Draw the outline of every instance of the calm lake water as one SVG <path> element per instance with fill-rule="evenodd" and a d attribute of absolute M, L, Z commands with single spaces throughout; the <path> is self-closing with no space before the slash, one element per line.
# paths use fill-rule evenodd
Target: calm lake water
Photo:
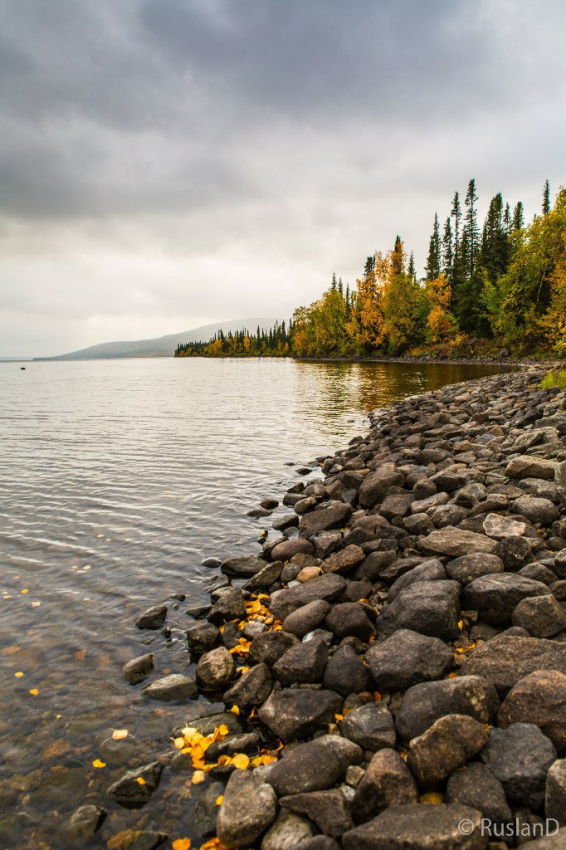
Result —
<path fill-rule="evenodd" d="M 192 811 L 199 789 L 183 775 L 165 771 L 160 788 L 150 804 L 138 812 L 121 809 L 106 798 L 105 789 L 129 767 L 155 759 L 168 749 L 168 735 L 188 715 L 184 706 L 148 702 L 121 678 L 121 665 L 150 648 L 156 654 L 156 672 L 190 672 L 182 629 L 187 627 L 186 605 L 208 600 L 207 590 L 219 574 L 199 566 L 204 557 L 256 553 L 258 533 L 286 508 L 267 519 L 253 520 L 245 514 L 267 496 L 279 498 L 298 477 L 293 467 L 340 448 L 367 427 L 366 412 L 399 399 L 447 384 L 504 370 L 496 367 L 382 364 L 300 363 L 288 360 L 149 359 L 145 360 L 33 363 L 0 363 L 0 808 L 0 847 L 60 847 L 57 831 L 63 818 L 85 801 L 103 805 L 110 813 L 93 846 L 105 847 L 109 836 L 132 826 L 168 831 L 172 839 L 195 835 Z M 132 623 L 140 610 L 184 593 L 186 597 L 168 617 L 174 632 L 169 642 L 158 632 L 139 632 Z M 108 741 L 114 729 L 128 729 L 128 744 Z M 103 769 L 92 766 L 96 758 L 107 764 Z"/>

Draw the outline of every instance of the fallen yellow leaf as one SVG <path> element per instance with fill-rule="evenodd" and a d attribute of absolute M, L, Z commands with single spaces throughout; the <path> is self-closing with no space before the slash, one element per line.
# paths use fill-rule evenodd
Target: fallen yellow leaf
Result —
<path fill-rule="evenodd" d="M 229 734 L 229 729 L 227 725 L 226 724 L 222 724 L 218 727 L 218 731 L 220 735 L 224 736 Z"/>
<path fill-rule="evenodd" d="M 136 782 L 140 785 L 142 786 L 147 784 L 146 780 L 142 777 L 136 777 Z"/>
<path fill-rule="evenodd" d="M 123 729 L 121 730 L 114 730 L 112 734 L 112 738 L 115 740 L 120 740 L 124 739 L 128 737 L 128 730 Z"/>
<path fill-rule="evenodd" d="M 191 844 L 191 840 L 188 838 L 181 838 L 183 839 L 178 839 L 172 842 L 172 846 L 173 850 L 190 850 Z"/>
<path fill-rule="evenodd" d="M 92 763 L 94 768 L 102 768 L 106 767 L 106 763 L 105 763 L 99 759 L 95 759 Z"/>
<path fill-rule="evenodd" d="M 29 693 L 34 696 L 37 696 L 39 692 L 37 688 L 32 688 L 34 689 L 30 689 Z"/>
<path fill-rule="evenodd" d="M 238 769 L 247 769 L 250 763 L 250 759 L 245 753 L 240 753 L 235 755 L 232 759 L 232 764 Z"/>
<path fill-rule="evenodd" d="M 19 678 L 24 676 L 24 673 L 20 671 L 14 674 L 16 678 Z"/>
<path fill-rule="evenodd" d="M 230 710 L 230 712 L 238 716 L 239 714 L 240 716 L 240 710 L 238 706 L 234 705 Z"/>
<path fill-rule="evenodd" d="M 215 802 L 216 807 L 217 806 L 219 806 L 222 804 L 223 800 L 223 795 L 219 795 L 221 796 L 218 796 Z"/>
<path fill-rule="evenodd" d="M 29 589 L 23 589 L 19 592 L 23 594 L 29 593 Z"/>
<path fill-rule="evenodd" d="M 205 773 L 201 770 L 196 770 L 193 775 L 192 778 L 192 784 L 198 784 L 202 783 L 205 779 Z"/>

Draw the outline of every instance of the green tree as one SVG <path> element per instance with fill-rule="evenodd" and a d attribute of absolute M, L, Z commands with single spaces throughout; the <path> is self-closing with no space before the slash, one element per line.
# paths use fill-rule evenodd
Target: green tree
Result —
<path fill-rule="evenodd" d="M 439 225 L 438 214 L 435 212 L 433 231 L 429 244 L 429 249 L 427 263 L 425 269 L 427 281 L 434 279 L 440 275 L 442 259 L 442 248 Z"/>

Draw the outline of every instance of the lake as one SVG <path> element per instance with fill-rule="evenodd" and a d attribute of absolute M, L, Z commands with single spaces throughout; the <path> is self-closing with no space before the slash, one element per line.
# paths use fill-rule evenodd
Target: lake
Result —
<path fill-rule="evenodd" d="M 121 668 L 127 660 L 150 650 L 156 654 L 156 673 L 190 671 L 183 630 L 188 626 L 187 605 L 208 600 L 207 591 L 219 574 L 200 565 L 204 557 L 256 553 L 258 534 L 289 509 L 281 508 L 270 519 L 252 519 L 245 514 L 266 497 L 280 498 L 298 478 L 295 468 L 336 450 L 368 427 L 367 412 L 399 399 L 462 380 L 503 371 L 505 367 L 363 363 L 299 362 L 291 360 L 182 359 L 26 363 L 0 363 L 0 682 L 2 705 L 0 724 L 0 847 L 61 847 L 57 832 L 63 818 L 84 801 L 104 806 L 110 814 L 92 846 L 106 847 L 107 838 L 127 827 L 168 830 L 171 838 L 195 837 L 193 809 L 200 787 L 190 785 L 187 775 L 165 771 L 160 788 L 150 804 L 138 812 L 121 809 L 107 798 L 104 790 L 128 768 L 170 751 L 168 736 L 187 716 L 187 707 L 147 701 L 122 679 Z M 171 637 L 136 630 L 133 620 L 146 607 L 169 600 Z M 128 742 L 111 740 L 114 729 L 128 729 Z"/>

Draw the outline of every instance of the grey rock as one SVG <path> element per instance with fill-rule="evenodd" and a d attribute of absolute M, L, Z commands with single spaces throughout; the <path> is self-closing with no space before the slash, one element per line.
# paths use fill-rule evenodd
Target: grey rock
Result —
<path fill-rule="evenodd" d="M 215 761 L 222 755 L 232 756 L 238 753 L 245 753 L 256 754 L 261 744 L 261 736 L 258 731 L 232 735 L 224 739 L 212 743 L 207 750 L 207 760 L 211 762 Z"/>
<path fill-rule="evenodd" d="M 136 619 L 135 624 L 138 629 L 148 629 L 155 630 L 160 628 L 163 624 L 167 616 L 167 606 L 162 605 L 160 606 L 155 606 L 148 609 L 144 612 Z"/>
<path fill-rule="evenodd" d="M 292 647 L 285 652 L 273 666 L 273 675 L 284 685 L 289 685 L 295 683 L 316 683 L 322 681 L 324 671 L 328 658 L 328 647 L 325 641 L 317 636 L 312 639 Z"/>
<path fill-rule="evenodd" d="M 449 526 L 433 532 L 421 541 L 422 547 L 427 551 L 456 558 L 466 555 L 479 553 L 494 554 L 497 547 L 497 542 L 483 535 Z"/>
<path fill-rule="evenodd" d="M 166 701 L 183 700 L 195 696 L 198 692 L 198 688 L 194 681 L 190 676 L 179 674 L 170 674 L 153 682 L 142 689 L 142 693 L 149 698 Z"/>
<path fill-rule="evenodd" d="M 273 693 L 258 711 L 259 718 L 271 731 L 285 742 L 303 738 L 324 727 L 330 722 L 334 722 L 336 714 L 340 712 L 342 705 L 342 698 L 333 691 L 300 689 L 284 689 Z"/>
<path fill-rule="evenodd" d="M 515 723 L 527 723 L 537 725 L 553 743 L 559 753 L 566 753 L 566 674 L 553 670 L 539 670 L 520 680 L 510 691 L 500 709 L 498 716 L 499 727 L 506 728 Z"/>
<path fill-rule="evenodd" d="M 463 665 L 461 669 L 464 675 L 479 675 L 493 684 L 501 696 L 505 696 L 512 687 L 522 679 L 537 670 L 556 670 L 566 675 L 566 644 L 561 644 L 551 640 L 502 635 L 475 649 Z"/>
<path fill-rule="evenodd" d="M 225 592 L 215 603 L 208 614 L 207 619 L 213 624 L 220 625 L 233 620 L 242 620 L 246 618 L 246 613 L 242 591 L 237 588 L 231 588 Z M 262 560 L 262 567 L 264 563 Z"/>
<path fill-rule="evenodd" d="M 461 770 L 456 771 L 448 780 L 445 797 L 447 803 L 457 803 L 476 809 L 495 824 L 505 823 L 511 820 L 512 814 L 506 799 L 505 792 L 501 783 L 493 773 L 481 762 L 471 762 Z"/>
<path fill-rule="evenodd" d="M 262 704 L 268 697 L 271 691 L 272 685 L 272 679 L 269 667 L 264 663 L 260 663 L 243 674 L 240 678 L 224 695 L 224 700 L 227 705 L 235 705 L 242 709 L 248 709 Z"/>
<path fill-rule="evenodd" d="M 216 691 L 224 689 L 231 681 L 235 674 L 235 663 L 232 654 L 224 647 L 219 647 L 202 655 L 197 664 L 196 669 L 196 674 L 197 682 L 201 688 L 212 691 Z"/>
<path fill-rule="evenodd" d="M 421 581 L 433 581 L 446 579 L 446 572 L 441 562 L 437 559 L 429 559 L 411 569 L 398 578 L 391 587 L 386 600 L 390 603 L 396 598 L 400 591 L 411 585 Z"/>
<path fill-rule="evenodd" d="M 230 776 L 217 817 L 217 835 L 221 842 L 232 848 L 247 847 L 254 844 L 274 821 L 277 815 L 277 800 L 272 787 L 256 778 L 254 773 L 243 770 L 235 770 Z"/>
<path fill-rule="evenodd" d="M 102 808 L 98 806 L 87 804 L 76 809 L 65 823 L 63 829 L 65 842 L 73 845 L 77 845 L 81 847 L 88 843 L 95 835 L 107 816 L 107 812 Z"/>
<path fill-rule="evenodd" d="M 548 499 L 525 495 L 513 502 L 513 511 L 523 516 L 532 523 L 538 523 L 544 525 L 550 525 L 558 519 L 560 515 L 556 506 Z"/>
<path fill-rule="evenodd" d="M 555 819 L 561 827 L 566 827 L 566 759 L 555 760 L 549 769 L 546 780 L 545 795 L 545 811 L 546 817 Z"/>
<path fill-rule="evenodd" d="M 352 814 L 356 824 L 364 823 L 391 806 L 418 803 L 418 791 L 414 780 L 406 764 L 394 749 L 384 748 L 374 754 L 357 788 L 352 804 Z"/>
<path fill-rule="evenodd" d="M 257 573 L 249 579 L 247 581 L 243 587 L 247 590 L 255 590 L 268 588 L 280 579 L 281 574 L 283 567 L 283 562 L 275 560 L 273 562 L 266 565 Z"/>
<path fill-rule="evenodd" d="M 469 584 L 477 578 L 489 574 L 500 573 L 504 571 L 504 566 L 503 562 L 497 555 L 483 554 L 464 555 L 451 561 L 446 566 L 446 572 L 451 579 L 458 581 L 463 585 Z"/>
<path fill-rule="evenodd" d="M 341 575 L 346 575 L 350 573 L 360 564 L 365 560 L 365 552 L 357 545 L 351 544 L 329 556 L 324 562 L 322 566 L 325 573 L 337 573 Z"/>
<path fill-rule="evenodd" d="M 363 641 L 367 641 L 371 637 L 375 636 L 375 629 L 360 603 L 347 602 L 333 605 L 326 618 L 326 625 L 329 630 L 340 639 L 349 636 L 353 636 L 358 638 Z"/>
<path fill-rule="evenodd" d="M 367 662 L 378 689 L 381 693 L 403 691 L 419 683 L 441 679 L 450 669 L 453 663 L 452 651 L 440 639 L 423 635 L 407 629 L 401 629 L 385 640 L 373 643 L 366 655 Z"/>
<path fill-rule="evenodd" d="M 366 476 L 360 488 L 359 495 L 360 504 L 364 507 L 372 507 L 386 496 L 390 488 L 394 486 L 402 486 L 405 479 L 403 474 L 399 472 L 394 463 L 384 463 L 375 471 Z"/>
<path fill-rule="evenodd" d="M 421 735 L 410 741 L 407 760 L 408 766 L 422 788 L 436 788 L 442 781 L 483 749 L 488 740 L 488 733 L 481 723 L 467 715 L 451 714 L 440 718 Z"/>
<path fill-rule="evenodd" d="M 253 556 L 244 556 L 242 557 L 234 557 L 226 559 L 221 565 L 221 570 L 225 575 L 236 578 L 247 578 L 254 575 L 262 570 L 266 563 L 260 558 Z"/>
<path fill-rule="evenodd" d="M 394 747 L 396 740 L 395 728 L 392 716 L 386 705 L 379 702 L 373 702 L 361 706 L 348 713 L 340 723 L 340 730 L 342 735 L 359 746 L 366 750 L 375 751 L 385 747 Z"/>
<path fill-rule="evenodd" d="M 281 809 L 275 821 L 263 837 L 261 845 L 261 850 L 295 850 L 303 846 L 303 842 L 309 839 L 313 836 L 312 826 L 308 820 L 292 812 L 285 809 Z"/>
<path fill-rule="evenodd" d="M 566 579 L 566 549 L 561 549 L 555 556 L 553 570 L 555 572 L 559 579 Z"/>
<path fill-rule="evenodd" d="M 449 714 L 461 714 L 469 716 L 482 723 L 490 722 L 499 708 L 499 700 L 493 685 L 478 676 L 464 676 L 457 678 L 418 684 L 412 687 L 405 693 L 396 716 L 396 728 L 403 740 L 409 741 L 425 732 L 439 718 Z"/>
<path fill-rule="evenodd" d="M 274 630 L 255 637 L 250 644 L 249 659 L 250 663 L 254 665 L 261 663 L 265 663 L 268 667 L 272 667 L 281 656 L 289 649 L 299 643 L 298 637 L 280 630 Z"/>
<path fill-rule="evenodd" d="M 321 599 L 328 602 L 332 602 L 338 598 L 347 586 L 347 580 L 341 576 L 333 574 L 326 574 L 307 582 L 287 589 L 279 591 L 271 596 L 269 604 L 270 610 L 277 619 L 283 620 L 294 611 L 314 600 Z"/>
<path fill-rule="evenodd" d="M 300 520 L 299 531 L 300 536 L 304 538 L 308 538 L 328 530 L 344 526 L 346 522 L 352 514 L 352 507 L 348 504 L 341 502 L 329 502 L 326 507 L 322 507 L 303 515 Z"/>
<path fill-rule="evenodd" d="M 194 822 L 194 827 L 199 836 L 207 838 L 216 834 L 216 824 L 218 812 L 218 807 L 216 803 L 217 798 L 224 793 L 224 785 L 219 782 L 212 782 L 196 800 L 193 812 Z"/>
<path fill-rule="evenodd" d="M 416 500 L 413 494 L 393 494 L 384 498 L 379 510 L 380 514 L 390 521 L 395 518 L 400 517 L 405 517 L 410 511 L 411 504 Z"/>
<path fill-rule="evenodd" d="M 525 533 L 527 528 L 526 523 L 494 513 L 489 513 L 483 523 L 483 529 L 485 534 L 492 538 L 499 540 L 506 538 L 522 537 Z"/>
<path fill-rule="evenodd" d="M 557 464 L 553 461 L 548 460 L 529 455 L 524 455 L 511 459 L 505 468 L 505 475 L 509 478 L 515 479 L 536 478 L 546 480 L 554 480 Z"/>
<path fill-rule="evenodd" d="M 304 815 L 314 822 L 325 835 L 335 838 L 339 838 L 353 826 L 349 804 L 340 790 L 327 790 L 294 795 L 281 798 L 280 803 L 284 808 L 288 808 L 296 813 Z"/>
<path fill-rule="evenodd" d="M 123 670 L 123 674 L 126 680 L 131 684 L 137 684 L 148 678 L 154 668 L 154 657 L 153 653 L 149 653 L 131 660 L 124 665 Z"/>
<path fill-rule="evenodd" d="M 272 526 L 275 530 L 280 531 L 284 531 L 287 529 L 298 526 L 299 522 L 300 521 L 296 513 L 292 514 L 286 515 L 277 519 L 272 522 Z"/>
<path fill-rule="evenodd" d="M 556 634 L 566 627 L 566 612 L 556 599 L 551 595 L 532 597 L 522 600 L 513 611 L 511 620 L 513 625 L 524 628 L 533 636 L 539 638 L 548 638 Z"/>
<path fill-rule="evenodd" d="M 310 555 L 314 554 L 314 547 L 309 541 L 302 538 L 297 537 L 282 542 L 276 545 L 271 552 L 271 557 L 275 560 L 285 562 L 289 560 L 297 554 L 306 554 Z"/>
<path fill-rule="evenodd" d="M 486 575 L 476 579 L 464 588 L 462 599 L 462 605 L 465 610 L 474 610 L 479 612 L 480 618 L 489 624 L 494 626 L 510 624 L 513 611 L 524 598 L 546 595 L 550 593 L 549 589 L 543 584 L 524 577 L 509 573 Z"/>
<path fill-rule="evenodd" d="M 220 637 L 220 633 L 217 627 L 211 623 L 199 621 L 190 626 L 186 631 L 188 646 L 192 654 L 198 656 L 214 647 L 217 643 Z"/>
<path fill-rule="evenodd" d="M 400 592 L 391 604 L 382 610 L 377 622 L 378 634 L 386 637 L 400 629 L 407 629 L 447 641 L 454 640 L 459 634 L 458 622 L 460 613 L 460 604 L 459 600 L 460 586 L 457 582 L 440 580 L 436 581 L 422 581 L 411 585 Z"/>
<path fill-rule="evenodd" d="M 563 828 L 558 830 L 554 835 L 548 835 L 542 838 L 531 841 L 527 841 L 519 846 L 524 850 L 563 850 L 566 845 L 566 829 Z"/>
<path fill-rule="evenodd" d="M 328 747 L 316 739 L 293 748 L 273 766 L 266 779 L 273 787 L 278 797 L 329 789 L 345 774 L 339 757 Z"/>
<path fill-rule="evenodd" d="M 481 815 L 477 810 L 457 804 L 424 805 L 414 804 L 392 806 L 370 821 L 346 833 L 343 837 L 342 847 L 346 850 L 414 850 L 484 850 L 487 845 L 487 836 L 481 835 Z M 471 824 L 471 834 L 463 835 L 458 826 L 464 821 Z"/>
<path fill-rule="evenodd" d="M 345 697 L 351 694 L 357 694 L 370 689 L 372 685 L 372 676 L 360 657 L 350 646 L 343 646 L 337 650 L 328 663 L 324 672 L 324 684 L 326 688 L 337 692 Z"/>
<path fill-rule="evenodd" d="M 118 803 L 125 808 L 132 809 L 140 808 L 147 803 L 158 788 L 164 765 L 160 761 L 155 761 L 137 769 L 128 772 L 108 788 L 108 795 Z M 141 778 L 143 782 L 137 782 Z"/>
<path fill-rule="evenodd" d="M 556 751 L 550 740 L 543 735 L 539 728 L 531 724 L 516 723 L 506 729 L 491 729 L 488 743 L 482 752 L 480 758 L 501 782 L 504 788 L 507 798 L 512 805 L 524 805 L 536 811 L 543 802 L 547 772 L 556 758 Z"/>

